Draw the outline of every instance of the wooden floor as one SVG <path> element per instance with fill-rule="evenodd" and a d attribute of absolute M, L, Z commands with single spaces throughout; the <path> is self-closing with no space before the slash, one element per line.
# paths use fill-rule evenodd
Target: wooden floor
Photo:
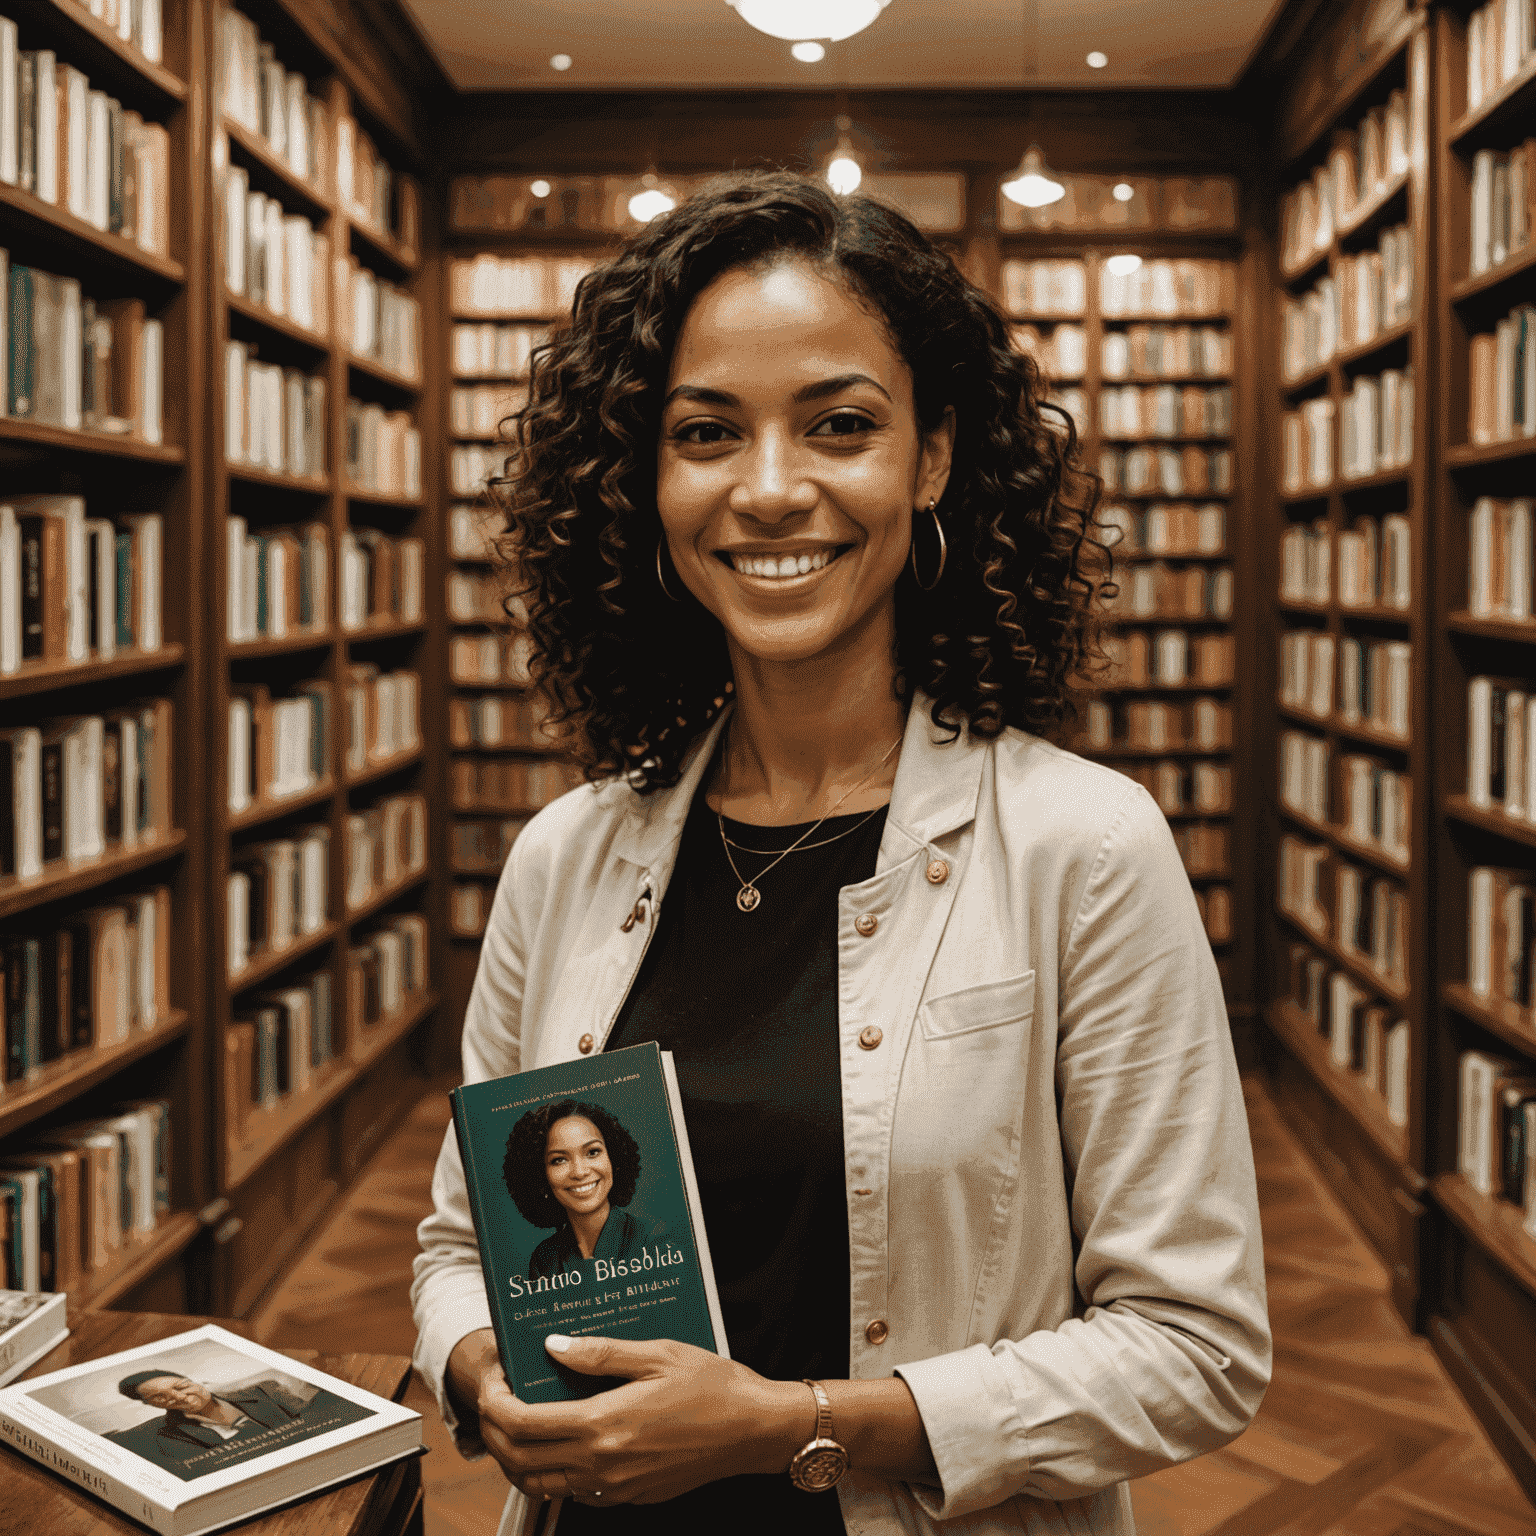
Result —
<path fill-rule="evenodd" d="M 1270 1304 L 1276 1344 L 1274 1381 L 1255 1425 L 1228 1449 L 1139 1482 L 1134 1490 L 1140 1536 L 1536 1536 L 1536 1513 L 1504 1468 L 1423 1340 L 1405 1331 L 1389 1302 L 1386 1274 L 1283 1125 L 1258 1079 L 1246 1084 L 1263 1211 Z M 326 1350 L 410 1353 L 412 1329 L 407 1292 L 416 1223 L 429 1206 L 431 1169 L 449 1116 L 442 1092 L 425 1098 L 354 1186 L 341 1212 L 254 1322 L 267 1343 Z M 427 1417 L 427 1536 L 494 1536 L 505 1485 L 493 1462 L 463 1462 L 439 1424 L 430 1397 L 417 1382 L 408 1400 Z"/>

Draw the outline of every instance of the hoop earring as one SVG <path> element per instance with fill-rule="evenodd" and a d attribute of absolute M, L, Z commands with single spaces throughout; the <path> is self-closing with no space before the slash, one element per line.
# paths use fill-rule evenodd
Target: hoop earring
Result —
<path fill-rule="evenodd" d="M 676 598 L 668 589 L 664 578 L 662 564 L 662 549 L 664 542 L 664 535 L 659 537 L 656 552 L 656 572 L 659 584 L 665 596 L 674 603 L 681 603 L 680 599 Z"/>
<path fill-rule="evenodd" d="M 924 591 L 932 591 L 939 583 L 943 574 L 947 558 L 947 543 L 942 525 L 937 515 L 935 498 L 931 498 L 926 509 L 932 515 L 940 546 L 940 553 L 938 565 L 934 578 L 929 584 L 921 583 L 916 564 L 915 537 L 911 542 L 911 557 L 910 561 L 915 583 Z"/>

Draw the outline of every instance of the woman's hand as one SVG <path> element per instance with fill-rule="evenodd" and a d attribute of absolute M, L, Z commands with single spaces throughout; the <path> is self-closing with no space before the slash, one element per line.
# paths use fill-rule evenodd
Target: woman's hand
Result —
<path fill-rule="evenodd" d="M 769 1381 L 746 1367 L 699 1348 L 669 1341 L 637 1342 L 552 1335 L 545 1345 L 562 1366 L 588 1375 L 625 1378 L 625 1384 L 579 1402 L 527 1405 L 513 1396 L 497 1364 L 481 1375 L 477 1404 L 482 1440 L 511 1480 L 525 1494 L 535 1498 L 570 1495 L 587 1504 L 652 1503 L 672 1498 L 706 1482 L 744 1473 L 782 1472 L 812 1433 L 816 1419 L 814 1397 L 802 1383 Z"/>

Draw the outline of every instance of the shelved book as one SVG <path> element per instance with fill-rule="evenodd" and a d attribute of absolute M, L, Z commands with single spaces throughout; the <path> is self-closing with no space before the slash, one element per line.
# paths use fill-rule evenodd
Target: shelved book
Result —
<path fill-rule="evenodd" d="M 1457 1171 L 1477 1193 L 1508 1201 L 1523 1213 L 1525 1232 L 1536 1239 L 1536 1076 L 1504 1057 L 1474 1050 L 1463 1053 L 1459 1062 L 1458 1145 Z"/>
<path fill-rule="evenodd" d="M 1469 522 L 1468 608 L 1473 615 L 1529 621 L 1533 612 L 1533 553 L 1532 520 L 1536 502 L 1529 498 L 1507 499 L 1480 497 L 1474 505 Z"/>
<path fill-rule="evenodd" d="M 1477 676 L 1468 681 L 1467 798 L 1475 807 L 1502 812 L 1507 817 L 1528 823 L 1536 819 L 1536 711 L 1524 680 Z"/>
<path fill-rule="evenodd" d="M 1536 305 L 1525 304 L 1511 311 L 1491 332 L 1471 336 L 1469 356 L 1469 398 L 1468 441 L 1480 445 L 1536 436 Z"/>
<path fill-rule="evenodd" d="M 0 1434 L 10 1446 L 165 1536 L 197 1536 L 303 1497 L 421 1450 L 421 1415 L 211 1324 L 161 1341 L 70 1367 L 0 1390 Z"/>
<path fill-rule="evenodd" d="M 531 1402 L 566 1401 L 591 1395 L 614 1383 L 564 1369 L 543 1347 L 548 1333 L 642 1340 L 667 1339 L 729 1355 L 671 1052 L 650 1043 L 451 1090 L 450 1099 L 501 1360 L 508 1383 L 520 1399 Z"/>
<path fill-rule="evenodd" d="M 232 1146 L 245 1145 L 259 1121 L 259 1112 L 276 1110 L 293 1094 L 307 1092 L 342 1048 L 333 1005 L 332 974 L 322 969 L 267 992 L 246 997 L 236 1006 L 235 1017 L 225 1032 L 225 1097 L 227 1138 Z"/>
<path fill-rule="evenodd" d="M 66 1338 L 70 1331 L 66 1323 L 67 1298 L 66 1294 L 0 1290 L 0 1387 L 8 1385 Z"/>
<path fill-rule="evenodd" d="M 450 267 L 450 305 L 455 316 L 553 317 L 569 312 L 578 282 L 595 265 L 590 258 L 575 256 L 537 256 L 502 257 L 486 254 L 453 261 Z"/>

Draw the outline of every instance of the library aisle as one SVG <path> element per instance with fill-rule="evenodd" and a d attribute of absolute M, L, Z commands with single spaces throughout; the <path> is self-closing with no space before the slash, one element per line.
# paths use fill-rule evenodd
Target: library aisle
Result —
<path fill-rule="evenodd" d="M 1258 1419 L 1240 1438 L 1219 1452 L 1134 1484 L 1138 1536 L 1528 1536 L 1536 1513 L 1474 1420 L 1426 1341 L 1411 1334 L 1393 1309 L 1386 1271 L 1289 1131 L 1258 1076 L 1244 1081 L 1264 1215 L 1266 1272 L 1275 1342 L 1275 1374 Z M 252 1321 L 259 1339 L 334 1352 L 403 1352 L 414 1334 L 408 1297 L 416 1222 L 429 1210 L 432 1167 L 449 1119 L 445 1080 L 424 1095 L 358 1179 L 334 1219 Z M 426 1536 L 491 1536 L 506 1487 L 494 1463 L 463 1461 L 440 1426 L 429 1421 L 423 1479 L 427 1501 Z M 406 1401 L 427 1411 L 431 1401 L 418 1380 Z"/>

